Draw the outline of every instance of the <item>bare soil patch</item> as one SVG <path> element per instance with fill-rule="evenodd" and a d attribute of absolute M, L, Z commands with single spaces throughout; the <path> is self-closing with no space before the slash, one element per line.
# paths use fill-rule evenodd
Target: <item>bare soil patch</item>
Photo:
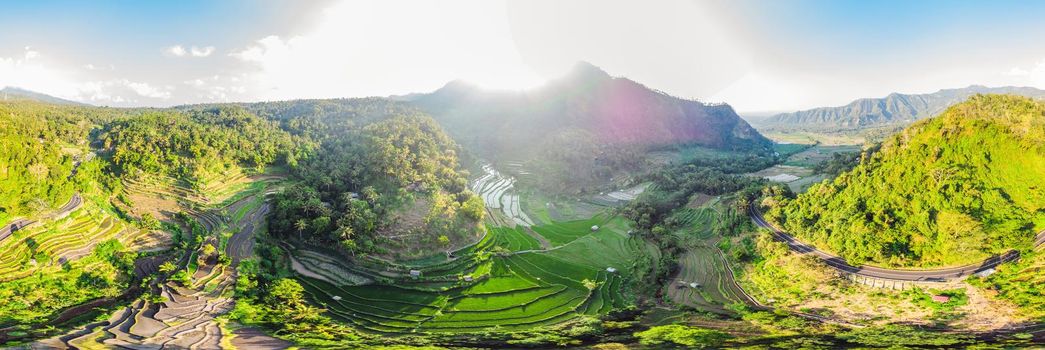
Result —
<path fill-rule="evenodd" d="M 701 207 L 709 201 L 715 197 L 707 194 L 701 193 L 697 193 L 691 196 L 689 203 L 685 206 L 688 208 L 696 209 Z"/>

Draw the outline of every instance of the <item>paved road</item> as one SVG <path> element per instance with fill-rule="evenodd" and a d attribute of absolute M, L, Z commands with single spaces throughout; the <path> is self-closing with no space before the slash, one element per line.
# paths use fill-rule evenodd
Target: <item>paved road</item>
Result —
<path fill-rule="evenodd" d="M 0 228 L 0 241 L 2 241 L 10 236 L 15 231 L 36 222 L 35 220 L 21 219 L 17 219 L 6 225 Z M 70 200 L 55 213 L 46 217 L 47 219 L 64 217 L 79 207 L 82 203 L 82 199 L 78 193 L 75 193 Z"/>
<path fill-rule="evenodd" d="M 1014 260 L 1019 257 L 1019 253 L 1014 250 L 987 259 L 979 263 L 958 267 L 935 269 L 890 269 L 867 265 L 861 266 L 854 266 L 849 264 L 842 258 L 817 249 L 810 245 L 800 242 L 792 236 L 765 221 L 757 208 L 753 204 L 749 209 L 749 213 L 753 221 L 758 225 L 770 230 L 776 239 L 787 244 L 791 250 L 804 254 L 812 254 L 820 258 L 829 266 L 839 271 L 866 277 L 898 281 L 927 282 L 939 282 L 963 277 L 992 268 L 1002 263 Z M 1040 247 L 1045 241 L 1045 230 L 1037 234 L 1034 247 Z"/>

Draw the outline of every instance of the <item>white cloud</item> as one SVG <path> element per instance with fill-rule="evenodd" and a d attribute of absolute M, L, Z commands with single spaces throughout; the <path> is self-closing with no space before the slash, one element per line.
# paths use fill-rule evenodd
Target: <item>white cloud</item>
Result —
<path fill-rule="evenodd" d="M 137 104 L 171 99 L 173 96 L 172 87 L 160 87 L 149 83 L 122 78 L 104 77 L 97 79 L 87 79 L 76 74 L 76 69 L 63 69 L 59 66 L 45 61 L 46 56 L 27 47 L 21 57 L 5 58 L 0 56 L 0 87 L 7 86 L 18 87 L 63 98 L 80 101 L 105 104 Z M 102 66 L 87 64 L 82 67 L 89 71 L 106 70 L 112 71 L 112 65 Z"/>
<path fill-rule="evenodd" d="M 211 55 L 215 50 L 214 46 L 209 46 L 201 48 L 194 46 L 190 50 L 191 55 L 194 57 L 206 57 Z"/>
<path fill-rule="evenodd" d="M 196 101 L 209 101 L 228 102 L 236 100 L 251 100 L 252 96 L 245 95 L 248 91 L 247 88 L 239 84 L 241 79 L 237 76 L 214 75 L 209 77 L 205 77 L 188 80 L 181 82 L 189 91 L 185 91 L 181 98 L 191 97 Z"/>
<path fill-rule="evenodd" d="M 1041 88 L 1045 86 L 1045 58 L 1037 62 L 1031 67 L 1027 68 L 1019 67 L 1014 67 L 1004 74 L 1009 76 L 1016 80 L 1017 84 L 1025 84 Z"/>
<path fill-rule="evenodd" d="M 1034 67 L 1027 68 L 1019 67 L 1014 67 L 1004 74 L 1009 75 L 1023 77 L 1031 77 L 1045 75 L 1045 59 L 1037 62 Z"/>
<path fill-rule="evenodd" d="M 433 90 L 453 79 L 461 78 L 487 87 L 504 88 L 520 88 L 538 84 L 542 81 L 522 60 L 515 48 L 505 15 L 504 3 L 500 1 L 481 1 L 475 0 L 452 2 L 410 1 L 382 1 L 370 0 L 339 3 L 325 10 L 312 31 L 291 37 L 268 36 L 230 54 L 256 68 L 247 78 L 248 82 L 258 88 L 257 93 L 263 99 L 384 95 Z"/>
<path fill-rule="evenodd" d="M 165 52 L 171 55 L 181 57 L 186 55 L 187 54 L 187 50 L 183 47 L 180 45 L 175 45 L 165 49 Z"/>
<path fill-rule="evenodd" d="M 90 81 L 79 85 L 79 90 L 75 99 L 86 101 L 104 103 L 110 102 L 117 103 L 129 102 L 136 103 L 141 102 L 140 98 L 144 98 L 164 100 L 172 98 L 171 87 L 159 87 L 143 82 L 131 81 L 127 79 L 110 79 L 112 80 Z"/>
<path fill-rule="evenodd" d="M 89 63 L 84 65 L 83 64 L 83 68 L 90 71 L 113 71 L 115 70 L 115 66 L 111 64 L 101 66 Z"/>
<path fill-rule="evenodd" d="M 193 57 L 207 57 L 215 52 L 215 47 L 211 46 L 201 47 L 194 46 L 187 48 L 181 45 L 176 45 L 168 47 L 163 51 L 169 55 L 180 57 L 184 57 L 188 56 Z"/>
<path fill-rule="evenodd" d="M 41 61 L 41 53 L 26 47 L 21 57 L 0 57 L 0 87 L 7 86 L 24 88 L 30 90 L 44 92 L 58 96 L 68 98 L 76 95 L 78 90 L 76 84 L 66 72 L 47 65 Z"/>

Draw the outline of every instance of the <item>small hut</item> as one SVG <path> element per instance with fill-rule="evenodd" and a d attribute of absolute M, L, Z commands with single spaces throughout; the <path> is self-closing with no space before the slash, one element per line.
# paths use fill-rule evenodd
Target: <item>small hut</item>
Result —
<path fill-rule="evenodd" d="M 933 295 L 931 298 L 933 302 L 940 303 L 946 303 L 950 301 L 950 297 L 949 296 L 941 295 Z"/>
<path fill-rule="evenodd" d="M 599 226 L 598 225 L 594 225 L 591 227 L 591 231 L 594 231 L 592 232 L 599 230 Z"/>
<path fill-rule="evenodd" d="M 419 278 L 421 275 L 421 271 L 417 270 L 410 270 L 410 276 L 414 278 Z"/>
<path fill-rule="evenodd" d="M 617 271 L 617 269 L 613 267 L 607 267 L 606 270 L 607 272 L 612 273 L 616 273 Z"/>
<path fill-rule="evenodd" d="M 331 298 L 336 301 L 339 301 L 343 298 L 341 297 L 336 295 Z"/>
<path fill-rule="evenodd" d="M 473 281 L 473 277 L 469 275 L 465 275 L 463 279 L 467 282 L 471 282 Z"/>

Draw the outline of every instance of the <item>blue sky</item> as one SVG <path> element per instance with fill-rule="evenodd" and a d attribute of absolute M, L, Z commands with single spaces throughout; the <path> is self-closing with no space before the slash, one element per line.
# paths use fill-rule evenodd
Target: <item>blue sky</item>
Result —
<path fill-rule="evenodd" d="M 881 96 L 894 92 L 926 92 L 975 84 L 1045 86 L 1045 1 L 826 1 L 796 0 L 765 1 L 559 1 L 465 0 L 233 1 L 40 1 L 0 3 L 0 85 L 17 86 L 100 105 L 129 106 L 166 106 L 186 103 L 388 95 L 433 90 L 458 77 L 490 88 L 515 89 L 531 87 L 560 74 L 578 60 L 590 61 L 614 75 L 626 77 L 679 96 L 732 104 L 740 111 L 780 111 L 843 104 L 855 98 Z"/>

